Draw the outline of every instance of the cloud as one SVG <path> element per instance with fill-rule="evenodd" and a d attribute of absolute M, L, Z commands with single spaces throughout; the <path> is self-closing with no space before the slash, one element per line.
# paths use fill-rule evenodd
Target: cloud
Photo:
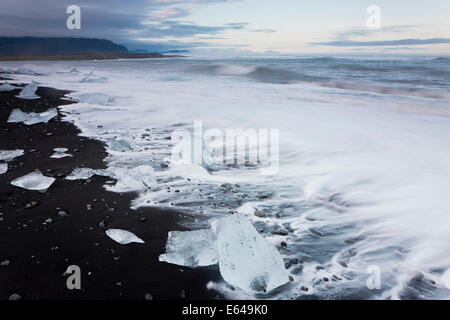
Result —
<path fill-rule="evenodd" d="M 256 32 L 267 33 L 273 33 L 277 31 L 274 29 L 254 29 L 250 31 Z"/>
<path fill-rule="evenodd" d="M 429 39 L 407 39 L 391 40 L 369 41 L 356 41 L 348 40 L 338 41 L 318 42 L 314 42 L 309 44 L 323 46 L 348 47 L 353 47 L 376 46 L 413 46 L 418 45 L 441 44 L 446 44 L 450 43 L 450 38 L 431 38 Z"/>
<path fill-rule="evenodd" d="M 150 17 L 154 19 L 160 20 L 165 19 L 169 19 L 185 17 L 191 14 L 191 11 L 188 9 L 179 7 L 171 6 L 170 6 L 162 10 L 151 12 Z"/>

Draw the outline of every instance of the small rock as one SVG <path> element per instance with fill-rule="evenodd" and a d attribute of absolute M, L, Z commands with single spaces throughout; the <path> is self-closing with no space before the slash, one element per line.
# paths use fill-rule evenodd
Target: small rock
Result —
<path fill-rule="evenodd" d="M 255 210 L 254 215 L 257 217 L 262 218 L 266 218 L 267 216 L 265 213 L 259 210 Z"/>
<path fill-rule="evenodd" d="M 122 286 L 122 282 L 116 282 L 115 285 L 121 287 Z"/>
<path fill-rule="evenodd" d="M 7 266 L 11 263 L 10 262 L 9 260 L 4 260 L 6 261 L 2 261 L 0 264 L 0 266 Z"/>
<path fill-rule="evenodd" d="M 147 218 L 146 217 L 142 217 L 139 219 L 142 223 L 143 222 L 147 221 Z"/>
<path fill-rule="evenodd" d="M 287 247 L 287 243 L 284 241 L 283 241 L 280 243 L 281 247 L 286 248 Z"/>
<path fill-rule="evenodd" d="M 153 296 L 151 294 L 147 293 L 146 293 L 144 297 L 146 301 L 147 300 L 148 301 L 153 300 Z"/>
<path fill-rule="evenodd" d="M 47 218 L 45 221 L 45 223 L 49 224 L 53 222 L 54 221 L 50 218 Z"/>
<path fill-rule="evenodd" d="M 68 212 L 67 214 L 66 212 L 61 210 L 60 212 L 59 210 L 58 214 L 57 212 L 58 216 L 63 217 L 67 217 L 68 216 Z"/>
<path fill-rule="evenodd" d="M 8 300 L 15 301 L 21 300 L 22 298 L 19 294 L 13 293 L 15 294 L 10 295 L 8 299 Z"/>

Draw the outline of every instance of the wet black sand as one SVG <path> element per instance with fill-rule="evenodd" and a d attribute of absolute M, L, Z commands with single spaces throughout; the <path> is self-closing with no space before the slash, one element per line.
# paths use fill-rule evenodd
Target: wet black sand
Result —
<path fill-rule="evenodd" d="M 25 112 L 41 112 L 56 106 L 71 103 L 60 99 L 65 92 L 40 87 L 37 92 L 41 99 L 25 100 L 14 97 L 20 91 L 0 92 L 0 150 L 24 149 L 26 154 L 9 163 L 8 172 L 0 176 L 0 210 L 1 214 L 0 229 L 0 263 L 9 260 L 9 265 L 0 265 L 0 300 L 8 299 L 12 294 L 19 294 L 24 300 L 114 299 L 133 299 L 142 300 L 148 292 L 155 300 L 176 299 L 215 299 L 217 294 L 207 291 L 206 284 L 221 277 L 216 267 L 193 269 L 185 268 L 158 262 L 158 255 L 164 252 L 167 232 L 171 230 L 183 230 L 179 222 L 190 218 L 177 212 L 148 208 L 135 211 L 129 208 L 129 202 L 134 198 L 134 194 L 119 194 L 106 191 L 102 186 L 109 179 L 95 176 L 89 181 L 69 181 L 62 178 L 76 167 L 104 168 L 105 149 L 101 142 L 78 136 L 79 130 L 72 124 L 61 120 L 61 115 L 46 124 L 26 125 L 6 122 L 12 110 L 18 108 Z M 57 179 L 45 194 L 21 189 L 9 184 L 14 179 L 29 173 L 36 169 Z M 118 228 L 131 231 L 147 243 L 141 244 L 120 245 L 106 236 L 104 231 L 109 228 Z M 64 272 L 69 265 L 78 265 L 82 271 L 81 290 L 67 290 Z M 58 147 L 68 148 L 73 158 L 51 159 L 52 149 Z M 63 218 L 57 214 L 61 209 L 69 215 Z M 44 222 L 51 217 L 52 223 Z M 91 210 L 86 209 L 88 204 L 92 206 Z M 33 202 L 32 208 L 25 207 Z"/>

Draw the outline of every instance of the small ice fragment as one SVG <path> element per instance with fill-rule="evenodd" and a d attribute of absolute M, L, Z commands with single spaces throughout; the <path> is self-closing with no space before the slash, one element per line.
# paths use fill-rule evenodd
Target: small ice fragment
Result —
<path fill-rule="evenodd" d="M 3 91 L 11 91 L 17 89 L 18 89 L 18 88 L 8 83 L 3 83 L 5 84 L 0 85 L 0 92 Z"/>
<path fill-rule="evenodd" d="M 33 70 L 26 68 L 20 68 L 15 71 L 16 74 L 31 75 L 36 75 L 36 74 Z"/>
<path fill-rule="evenodd" d="M 72 155 L 67 153 L 65 153 L 69 150 L 66 148 L 54 148 L 53 150 L 56 152 L 50 157 L 53 158 L 58 159 L 66 157 L 72 157 Z"/>
<path fill-rule="evenodd" d="M 65 179 L 70 180 L 85 180 L 90 178 L 95 175 L 106 176 L 110 176 L 110 175 L 106 170 L 102 169 L 81 168 L 75 168 L 70 175 L 66 176 Z"/>
<path fill-rule="evenodd" d="M 106 83 L 108 80 L 108 78 L 104 77 L 97 78 L 93 78 L 88 76 L 89 77 L 85 77 L 80 81 L 83 83 Z"/>
<path fill-rule="evenodd" d="M 141 239 L 139 238 L 134 234 L 128 231 L 119 229 L 110 229 L 106 230 L 106 235 L 115 241 L 121 244 L 140 243 L 146 243 Z"/>
<path fill-rule="evenodd" d="M 249 220 L 243 216 L 239 214 L 220 219 L 215 221 L 215 228 L 217 236 L 217 248 L 220 257 L 219 264 L 221 274 L 225 281 L 244 290 L 256 293 L 266 293 L 288 282 L 289 278 L 282 257 L 276 248 L 259 234 Z"/>
<path fill-rule="evenodd" d="M 90 104 L 106 105 L 109 101 L 109 96 L 106 95 L 101 93 L 91 93 L 87 94 L 83 94 L 78 97 L 79 102 Z"/>
<path fill-rule="evenodd" d="M 199 230 L 195 231 L 180 232 L 176 231 L 169 232 L 166 247 L 166 254 L 159 255 L 159 261 L 162 261 L 173 264 L 189 267 L 207 266 L 217 264 L 219 259 L 217 250 L 215 244 L 215 236 L 212 230 Z"/>
<path fill-rule="evenodd" d="M 22 90 L 16 97 L 23 99 L 36 99 L 41 98 L 35 94 L 35 93 L 37 89 L 38 88 L 36 84 L 27 84 Z"/>
<path fill-rule="evenodd" d="M 0 150 L 0 161 L 4 161 L 8 162 L 13 160 L 15 158 L 23 155 L 24 154 L 24 150 L 18 149 L 14 150 Z"/>
<path fill-rule="evenodd" d="M 8 165 L 5 163 L 0 163 L 0 174 L 2 174 L 6 173 L 8 169 Z"/>
<path fill-rule="evenodd" d="M 108 139 L 107 142 L 110 148 L 114 151 L 124 152 L 131 151 L 135 149 L 135 145 L 134 138 L 128 133 L 123 133 L 118 136 L 114 137 Z"/>
<path fill-rule="evenodd" d="M 14 109 L 10 115 L 9 118 L 7 122 L 9 123 L 13 123 L 22 122 L 27 125 L 33 125 L 39 123 L 46 123 L 50 120 L 58 115 L 57 109 L 56 108 L 52 108 L 42 113 L 33 113 L 35 112 L 27 113 L 23 112 L 19 109 Z"/>
<path fill-rule="evenodd" d="M 35 171 L 24 176 L 18 178 L 12 181 L 11 184 L 18 187 L 29 190 L 35 190 L 39 191 L 42 190 L 46 190 L 52 185 L 55 180 L 55 178 L 45 176 L 39 171 Z"/>

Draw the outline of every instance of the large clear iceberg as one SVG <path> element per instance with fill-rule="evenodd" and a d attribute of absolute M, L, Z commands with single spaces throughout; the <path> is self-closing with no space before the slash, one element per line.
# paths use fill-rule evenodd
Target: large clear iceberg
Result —
<path fill-rule="evenodd" d="M 13 123 L 22 122 L 27 125 L 31 125 L 39 123 L 46 123 L 50 120 L 58 115 L 57 109 L 56 108 L 52 108 L 42 113 L 33 113 L 35 112 L 27 113 L 23 112 L 19 109 L 14 109 L 10 115 L 8 121 L 6 122 L 10 123 Z"/>
<path fill-rule="evenodd" d="M 17 89 L 18 89 L 18 88 L 8 83 L 5 83 L 0 85 L 0 92 L 3 91 L 11 91 Z"/>
<path fill-rule="evenodd" d="M 217 249 L 219 253 L 219 265 L 221 274 L 225 281 L 244 290 L 256 293 L 266 293 L 288 282 L 289 278 L 284 262 L 280 254 L 276 248 L 259 234 L 249 220 L 243 216 L 237 214 L 232 216 L 220 219 L 215 222 L 215 226 L 217 237 Z"/>
<path fill-rule="evenodd" d="M 18 187 L 29 190 L 35 190 L 37 191 L 46 190 L 52 185 L 55 180 L 55 178 L 45 176 L 39 171 L 35 171 L 24 176 L 18 178 L 12 181 L 11 184 Z"/>
<path fill-rule="evenodd" d="M 41 98 L 35 94 L 37 89 L 38 88 L 36 84 L 27 84 L 22 90 L 16 97 L 23 99 L 36 99 Z"/>
<path fill-rule="evenodd" d="M 5 163 L 0 163 L 0 174 L 2 174 L 6 173 L 8 169 L 8 165 Z"/>
<path fill-rule="evenodd" d="M 166 249 L 166 254 L 160 256 L 160 261 L 191 267 L 211 265 L 219 263 L 220 272 L 224 280 L 230 284 L 246 291 L 258 294 L 266 293 L 288 282 L 289 278 L 284 262 L 279 252 L 274 246 L 258 233 L 250 221 L 242 215 L 238 214 L 215 220 L 212 229 L 179 233 L 169 233 Z"/>
<path fill-rule="evenodd" d="M 15 158 L 23 155 L 24 154 L 24 150 L 18 149 L 14 150 L 0 150 L 0 161 L 4 161 L 8 162 L 13 160 Z"/>
<path fill-rule="evenodd" d="M 141 239 L 139 238 L 134 234 L 128 231 L 119 229 L 108 229 L 105 234 L 113 240 L 121 244 L 140 243 L 146 243 Z"/>
<path fill-rule="evenodd" d="M 215 241 L 215 235 L 212 230 L 198 230 L 196 231 L 191 231 L 183 232 L 175 231 L 169 232 L 166 247 L 166 254 L 159 255 L 159 260 L 164 262 L 189 267 L 207 266 L 217 264 L 219 259 Z"/>

